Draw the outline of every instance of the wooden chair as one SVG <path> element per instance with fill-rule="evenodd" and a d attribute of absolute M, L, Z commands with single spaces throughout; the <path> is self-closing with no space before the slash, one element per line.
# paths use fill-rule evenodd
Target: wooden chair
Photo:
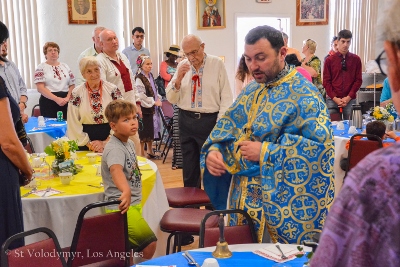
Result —
<path fill-rule="evenodd" d="M 62 256 L 62 251 L 57 238 L 54 233 L 54 232 L 49 229 L 44 227 L 34 229 L 16 234 L 8 238 L 3 244 L 1 248 L 1 267 L 19 267 L 23 266 L 38 267 L 48 266 L 57 267 L 66 267 L 67 265 L 65 260 Z M 42 233 L 47 234 L 48 238 L 25 246 L 10 250 L 9 248 L 13 241 L 38 233 Z M 35 252 L 35 254 L 31 253 Z"/>
<path fill-rule="evenodd" d="M 130 258 L 126 256 L 130 251 L 128 238 L 127 221 L 127 213 L 121 214 L 119 211 L 85 218 L 85 215 L 89 210 L 110 205 L 117 205 L 121 202 L 118 200 L 112 201 L 103 201 L 90 204 L 83 208 L 79 214 L 72 242 L 69 252 L 69 257 L 67 263 L 69 267 L 76 266 L 81 266 L 91 264 L 95 264 L 92 266 L 129 266 Z M 83 257 L 74 257 L 78 253 Z M 88 256 L 88 252 L 93 253 Z"/>
<path fill-rule="evenodd" d="M 207 221 L 211 216 L 214 220 L 216 216 L 230 214 L 237 214 L 246 218 L 247 224 L 242 225 L 228 226 L 224 226 L 224 236 L 227 243 L 231 245 L 238 244 L 257 243 L 257 239 L 253 221 L 249 214 L 246 211 L 238 209 L 231 210 L 218 210 L 212 211 L 206 214 L 203 219 L 201 223 L 200 228 L 199 248 L 215 246 L 219 240 L 220 232 L 218 227 L 207 227 Z"/>
<path fill-rule="evenodd" d="M 378 149 L 383 147 L 382 140 L 381 138 L 375 135 L 371 134 L 356 134 L 351 137 L 350 141 L 348 157 L 348 166 L 345 177 L 347 176 L 348 171 L 358 164 L 365 156 L 374 151 Z M 355 137 L 367 137 L 369 140 L 363 139 L 359 139 Z"/>

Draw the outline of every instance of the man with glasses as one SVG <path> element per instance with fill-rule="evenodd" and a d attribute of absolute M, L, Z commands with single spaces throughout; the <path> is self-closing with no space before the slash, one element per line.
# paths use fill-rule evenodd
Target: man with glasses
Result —
<path fill-rule="evenodd" d="M 1 54 L 0 61 L 0 77 L 2 77 L 5 82 L 8 89 L 11 95 L 14 99 L 19 104 L 22 120 L 25 124 L 28 120 L 28 115 L 24 113 L 27 106 L 28 97 L 27 96 L 27 91 L 25 83 L 21 76 L 19 71 L 16 65 L 11 61 L 5 59 L 8 54 L 8 47 L 7 40 L 6 40 L 0 44 L 0 50 Z"/>
<path fill-rule="evenodd" d="M 310 266 L 323 267 L 361 266 L 381 266 L 390 267 L 399 266 L 400 244 L 400 144 L 396 143 L 393 145 L 376 151 L 368 155 L 348 173 L 340 192 L 329 211 L 319 243 L 318 249 L 312 258 Z M 378 49 L 383 46 L 385 51 L 376 60 L 383 74 L 387 74 L 392 94 L 393 105 L 400 111 L 400 17 L 398 13 L 400 9 L 400 0 L 384 1 L 378 20 L 379 22 L 376 29 L 378 37 Z"/>
<path fill-rule="evenodd" d="M 179 114 L 179 123 L 180 137 L 183 160 L 183 178 L 185 187 L 200 187 L 200 150 L 217 121 L 224 113 L 233 101 L 233 96 L 224 64 L 219 57 L 207 54 L 204 51 L 205 45 L 198 36 L 192 35 L 188 35 L 183 38 L 181 46 L 186 58 L 179 63 L 177 70 L 167 87 L 166 92 L 167 99 L 172 103 L 177 105 L 180 109 Z"/>
<path fill-rule="evenodd" d="M 149 50 L 142 45 L 144 40 L 145 34 L 144 29 L 140 27 L 136 27 L 132 30 L 132 34 L 133 44 L 128 47 L 125 48 L 122 52 L 128 59 L 130 63 L 133 74 L 135 75 L 138 69 L 136 61 L 137 61 L 138 56 L 144 54 L 148 56 L 150 56 L 150 54 Z"/>
<path fill-rule="evenodd" d="M 81 59 L 88 56 L 96 56 L 103 51 L 102 50 L 100 39 L 100 33 L 106 28 L 101 26 L 98 26 L 93 29 L 92 36 L 93 45 L 88 48 L 85 50 L 79 55 L 77 63 L 78 63 L 78 67 Z M 85 80 L 80 72 L 79 70 L 76 76 L 76 86 L 81 84 L 85 82 Z"/>
<path fill-rule="evenodd" d="M 338 33 L 338 52 L 326 59 L 323 72 L 323 85 L 326 90 L 327 96 L 327 101 L 326 101 L 330 114 L 339 113 L 343 114 L 343 119 L 349 119 L 352 107 L 352 104 L 356 104 L 356 99 L 357 93 L 362 83 L 362 64 L 359 56 L 349 52 L 349 47 L 351 43 L 352 35 L 351 31 L 347 30 L 343 30 Z"/>

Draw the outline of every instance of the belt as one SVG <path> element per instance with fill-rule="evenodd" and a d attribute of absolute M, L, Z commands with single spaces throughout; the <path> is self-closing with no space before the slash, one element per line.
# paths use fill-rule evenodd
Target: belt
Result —
<path fill-rule="evenodd" d="M 204 113 L 188 111 L 186 110 L 180 109 L 180 112 L 184 113 L 186 115 L 195 119 L 201 119 L 202 117 L 217 116 L 218 114 L 218 112 L 210 113 Z"/>

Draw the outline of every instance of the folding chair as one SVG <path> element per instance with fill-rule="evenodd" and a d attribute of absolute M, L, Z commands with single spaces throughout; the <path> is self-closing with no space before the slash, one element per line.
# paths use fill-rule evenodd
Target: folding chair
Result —
<path fill-rule="evenodd" d="M 41 115 L 40 108 L 39 104 L 37 104 L 33 106 L 31 116 L 34 117 L 39 117 Z"/>
<path fill-rule="evenodd" d="M 230 214 L 237 214 L 245 217 L 247 224 L 243 225 L 229 226 L 224 226 L 224 235 L 225 239 L 228 244 L 238 244 L 257 243 L 257 239 L 253 221 L 249 214 L 245 210 L 234 209 L 232 210 L 218 210 L 212 211 L 206 214 L 201 222 L 200 227 L 199 249 L 200 248 L 215 246 L 219 240 L 220 232 L 218 227 L 207 227 L 207 220 L 212 216 L 214 221 L 216 216 Z"/>
<path fill-rule="evenodd" d="M 163 126 L 163 129 L 160 142 L 158 149 L 160 151 L 162 140 L 163 142 L 165 135 L 167 138 L 165 142 L 163 150 L 161 153 L 161 157 L 164 157 L 163 162 L 164 163 L 165 163 L 166 158 L 171 147 L 172 147 L 173 139 L 172 137 L 173 133 L 173 127 L 172 129 L 173 123 L 173 118 L 171 117 L 169 118 L 165 117 L 164 113 L 162 107 L 157 109 L 161 118 Z M 163 103 L 165 102 L 164 100 Z M 172 109 L 172 104 L 171 107 Z M 173 116 L 173 111 L 172 114 Z"/>
<path fill-rule="evenodd" d="M 69 257 L 67 263 L 69 267 L 76 266 L 81 266 L 91 264 L 106 266 L 129 266 L 130 258 L 130 252 L 127 228 L 127 214 L 118 212 L 104 214 L 92 217 L 85 218 L 85 214 L 92 209 L 120 203 L 119 199 L 112 201 L 103 201 L 90 204 L 83 208 L 79 214 L 72 242 L 69 252 Z M 80 257 L 74 257 L 74 255 L 83 255 Z"/>
<path fill-rule="evenodd" d="M 57 238 L 54 233 L 54 232 L 49 229 L 44 227 L 34 229 L 16 234 L 8 238 L 3 244 L 1 248 L 1 267 L 19 267 L 23 266 L 38 267 L 48 266 L 57 267 L 66 267 L 67 265 Z M 47 234 L 48 238 L 34 243 L 10 250 L 9 247 L 15 239 L 20 239 L 30 235 L 36 234 L 41 233 Z"/>
<path fill-rule="evenodd" d="M 350 141 L 348 157 L 348 166 L 345 177 L 346 177 L 349 170 L 358 164 L 365 156 L 374 151 L 378 149 L 383 147 L 382 140 L 381 138 L 375 135 L 371 134 L 356 134 L 351 137 Z M 358 137 L 367 137 L 368 139 L 369 140 L 355 138 Z"/>

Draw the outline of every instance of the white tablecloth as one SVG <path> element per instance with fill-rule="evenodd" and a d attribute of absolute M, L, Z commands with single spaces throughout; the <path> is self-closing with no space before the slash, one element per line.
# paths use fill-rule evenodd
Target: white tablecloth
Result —
<path fill-rule="evenodd" d="M 24 229 L 28 230 L 39 227 L 47 227 L 54 231 L 60 243 L 61 247 L 69 247 L 71 244 L 78 216 L 82 208 L 88 204 L 104 200 L 104 193 L 59 197 L 53 196 L 46 198 L 23 198 L 22 200 L 24 223 Z M 156 252 L 154 257 L 165 255 L 165 251 L 167 234 L 162 232 L 159 227 L 159 223 L 163 215 L 169 208 L 161 176 L 156 165 L 150 161 L 148 162 L 157 174 L 155 185 L 143 207 L 143 215 L 149 225 L 158 238 Z M 26 244 L 40 240 L 44 237 L 39 235 L 36 235 L 26 238 Z M 87 216 L 92 216 L 101 214 L 101 209 L 95 209 L 89 212 Z"/>
<path fill-rule="evenodd" d="M 340 168 L 340 160 L 343 158 L 347 158 L 348 156 L 348 150 L 346 150 L 346 144 L 350 139 L 350 138 L 338 136 L 334 136 L 335 151 L 334 166 L 334 176 L 335 192 L 335 196 L 337 196 L 342 186 L 344 177 L 345 175 L 345 171 Z"/>

